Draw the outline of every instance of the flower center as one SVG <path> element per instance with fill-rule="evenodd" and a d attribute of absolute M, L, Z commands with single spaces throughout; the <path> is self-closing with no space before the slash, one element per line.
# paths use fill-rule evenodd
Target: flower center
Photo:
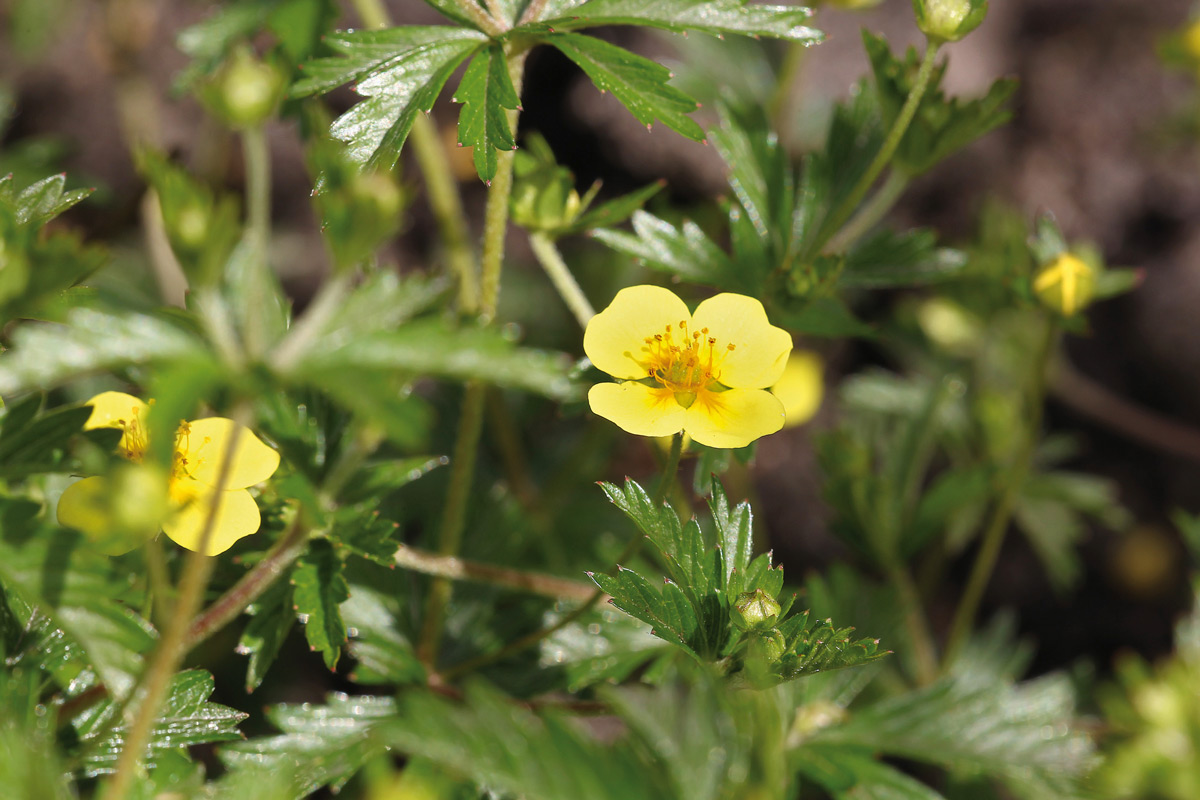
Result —
<path fill-rule="evenodd" d="M 722 348 L 715 337 L 710 335 L 708 328 L 690 332 L 688 320 L 682 320 L 676 325 L 667 324 L 663 332 L 645 338 L 638 357 L 629 354 L 646 372 L 649 378 L 687 400 L 694 400 L 695 394 L 709 388 L 721 378 L 720 366 L 726 354 L 735 349 L 735 344 L 727 344 Z"/>

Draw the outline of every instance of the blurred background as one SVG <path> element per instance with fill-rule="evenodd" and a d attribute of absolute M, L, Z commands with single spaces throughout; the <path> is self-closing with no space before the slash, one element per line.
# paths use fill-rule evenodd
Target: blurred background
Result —
<path fill-rule="evenodd" d="M 1025 538 L 1010 535 L 984 600 L 982 619 L 1001 608 L 1016 609 L 1020 629 L 1038 641 L 1035 673 L 1090 659 L 1103 673 L 1123 648 L 1153 657 L 1170 650 L 1172 622 L 1190 601 L 1183 549 L 1169 519 L 1173 509 L 1200 511 L 1200 400 L 1200 224 L 1200 111 L 1196 75 L 1167 67 L 1157 52 L 1162 39 L 1186 26 L 1192 9 L 1188 0 L 1000 0 L 975 34 L 948 48 L 947 93 L 974 97 L 1003 75 L 1019 78 L 1013 120 L 917 180 L 893 213 L 898 225 L 932 226 L 950 246 L 970 239 L 985 201 L 999 198 L 1027 217 L 1052 212 L 1069 240 L 1092 240 L 1110 263 L 1143 271 L 1139 290 L 1091 308 L 1088 335 L 1068 337 L 1066 351 L 1078 379 L 1052 396 L 1046 415 L 1051 432 L 1074 434 L 1079 446 L 1067 466 L 1108 479 L 1133 518 L 1129 525 L 1085 530 L 1080 547 L 1083 568 L 1073 589 L 1054 588 Z M 145 186 L 130 157 L 132 144 L 150 142 L 214 185 L 239 191 L 243 178 L 239 145 L 177 82 L 190 61 L 177 45 L 181 32 L 213 15 L 214 5 L 188 0 L 5 0 L 0 3 L 0 173 L 14 172 L 22 183 L 63 170 L 71 187 L 95 187 L 96 193 L 57 222 L 111 248 L 113 259 L 96 281 L 151 296 L 158 290 L 147 260 L 141 215 Z M 704 218 L 727 187 L 723 165 L 712 147 L 690 142 L 660 125 L 648 133 L 610 96 L 599 94 L 564 56 L 542 47 L 528 61 L 521 132 L 540 131 L 583 189 L 602 179 L 602 198 L 663 179 L 667 187 L 653 203 Z M 889 352 L 870 342 L 811 343 L 825 359 L 826 400 L 814 422 L 761 441 L 754 469 L 759 512 L 777 556 L 793 580 L 845 558 L 843 547 L 828 533 L 813 449 L 813 434 L 837 420 L 840 377 L 873 365 L 891 367 Z M 728 76 L 731 86 L 754 81 L 757 69 L 785 69 L 790 78 L 774 109 L 782 136 L 798 154 L 824 126 L 831 105 L 868 72 L 859 28 L 886 34 L 894 49 L 921 42 L 908 0 L 888 0 L 861 12 L 823 5 L 813 21 L 828 40 L 797 57 L 777 43 L 740 43 L 746 56 Z M 310 199 L 312 181 L 294 122 L 278 122 L 269 129 L 273 166 L 273 265 L 300 306 L 329 267 Z M 578 329 L 540 275 L 523 237 L 512 236 L 500 319 L 523 319 L 529 342 L 581 354 Z M 595 242 L 563 241 L 564 252 L 598 308 L 638 272 Z M 417 196 L 387 257 L 404 270 L 428 268 L 437 238 L 427 205 Z M 687 82 L 687 58 L 704 58 L 704 41 L 614 28 L 599 35 L 670 64 Z M 649 474 L 653 463 L 641 442 L 630 441 L 614 463 L 599 467 L 595 479 Z M 1132 405 L 1173 423 L 1158 433 L 1175 444 L 1171 451 L 1128 436 Z M 455 154 L 465 201 L 478 232 L 485 193 L 464 152 Z M 440 16 L 418 0 L 388 2 L 396 23 L 438 24 Z M 904 297 L 876 293 L 858 311 L 869 321 L 885 318 Z M 455 111 L 445 97 L 433 114 L 453 152 Z M 329 99 L 336 111 L 349 107 L 355 96 L 344 88 Z M 933 605 L 934 627 L 944 626 L 954 609 Z M 400 167 L 418 196 L 421 185 L 406 159 Z M 361 26 L 347 4 L 338 26 Z M 970 561 L 964 556 L 952 572 L 961 584 Z"/>

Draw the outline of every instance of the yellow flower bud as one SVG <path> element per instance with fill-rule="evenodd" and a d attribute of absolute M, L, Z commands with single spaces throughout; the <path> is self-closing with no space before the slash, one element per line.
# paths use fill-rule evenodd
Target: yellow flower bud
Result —
<path fill-rule="evenodd" d="M 1080 258 L 1068 252 L 1064 252 L 1054 261 L 1042 269 L 1034 279 L 1033 288 L 1035 293 L 1044 306 L 1066 317 L 1072 316 L 1087 306 L 1093 298 L 1095 289 L 1095 273 L 1092 267 Z"/>

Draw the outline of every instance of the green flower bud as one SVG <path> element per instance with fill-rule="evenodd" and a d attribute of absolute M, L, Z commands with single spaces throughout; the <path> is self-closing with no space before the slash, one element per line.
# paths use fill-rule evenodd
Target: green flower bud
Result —
<path fill-rule="evenodd" d="M 883 0 L 824 0 L 824 4 L 837 8 L 845 10 L 860 10 L 874 7 L 880 4 Z"/>
<path fill-rule="evenodd" d="M 518 175 L 512 192 L 511 215 L 516 223 L 530 230 L 550 231 L 567 226 L 574 220 L 581 210 L 581 198 L 575 189 L 572 176 L 565 168 L 543 169 Z"/>
<path fill-rule="evenodd" d="M 286 86 L 286 76 L 272 64 L 259 60 L 248 49 L 237 49 L 217 73 L 211 84 L 202 91 L 201 97 L 213 112 L 235 128 L 244 128 L 259 125 L 271 116 L 283 96 Z"/>
<path fill-rule="evenodd" d="M 750 634 L 744 657 L 745 676 L 750 684 L 758 688 L 765 688 L 777 683 L 776 672 L 777 666 L 787 651 L 786 641 L 782 633 L 777 629 L 770 629 L 769 631 Z"/>
<path fill-rule="evenodd" d="M 960 40 L 980 25 L 987 14 L 987 0 L 913 0 L 913 6 L 919 28 L 933 41 L 951 42 Z"/>
<path fill-rule="evenodd" d="M 1085 261 L 1069 252 L 1063 252 L 1052 262 L 1043 268 L 1034 279 L 1033 286 L 1034 292 L 1044 306 L 1065 317 L 1071 317 L 1086 307 L 1094 297 L 1096 280 L 1095 270 Z"/>
<path fill-rule="evenodd" d="M 778 618 L 781 608 L 780 604 L 768 594 L 761 589 L 755 591 L 742 593 L 738 598 L 734 608 L 737 620 L 747 629 L 756 630 L 761 630 L 773 628 Z"/>

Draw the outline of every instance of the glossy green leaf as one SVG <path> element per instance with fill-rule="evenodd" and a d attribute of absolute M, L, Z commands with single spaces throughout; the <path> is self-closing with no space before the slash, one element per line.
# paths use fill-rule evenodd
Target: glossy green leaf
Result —
<path fill-rule="evenodd" d="M 348 650 L 356 662 L 352 675 L 355 682 L 365 685 L 403 686 L 425 683 L 427 677 L 425 668 L 417 658 L 410 636 L 403 629 L 404 613 L 398 593 L 387 592 L 376 586 L 352 582 L 350 597 L 340 608 L 350 638 Z"/>
<path fill-rule="evenodd" d="M 516 145 L 506 111 L 518 109 L 520 101 L 513 85 L 504 51 L 499 45 L 493 45 L 475 55 L 465 72 L 454 96 L 454 101 L 462 104 L 458 126 L 458 143 L 471 148 L 476 170 L 480 178 L 489 185 L 497 169 L 497 150 L 514 150 Z"/>
<path fill-rule="evenodd" d="M 309 547 L 308 552 L 298 560 L 291 576 L 295 609 L 304 622 L 306 638 L 311 648 L 321 653 L 327 668 L 335 668 L 347 636 L 339 607 L 349 596 L 349 587 L 342 573 L 343 566 L 328 540 L 315 540 Z"/>
<path fill-rule="evenodd" d="M 670 656 L 673 650 L 651 636 L 647 624 L 636 618 L 611 609 L 601 608 L 588 613 L 577 621 L 560 629 L 542 642 L 538 664 L 545 669 L 562 669 L 566 674 L 568 692 L 574 693 L 601 683 L 619 684 L 648 662 Z"/>
<path fill-rule="evenodd" d="M 290 582 L 280 580 L 273 585 L 247 610 L 251 617 L 238 641 L 237 652 L 249 656 L 246 677 L 246 692 L 252 692 L 260 686 L 268 670 L 277 657 L 285 639 L 295 624 L 296 616 L 293 600 L 293 591 Z"/>
<path fill-rule="evenodd" d="M 749 36 L 778 38 L 806 44 L 815 44 L 823 38 L 820 32 L 804 25 L 812 15 L 811 9 L 800 6 L 767 5 L 749 4 L 741 0 L 590 0 L 586 2 L 574 0 L 549 9 L 542 16 L 542 25 L 557 30 L 573 30 L 603 25 L 633 25 L 657 28 L 674 32 L 697 31 L 715 35 L 734 34 Z"/>
<path fill-rule="evenodd" d="M 649 127 L 657 119 L 679 133 L 696 141 L 702 141 L 705 135 L 702 128 L 687 115 L 696 110 L 697 105 L 694 100 L 668 84 L 671 75 L 668 69 L 655 62 L 594 37 L 567 33 L 549 35 L 543 40 L 558 49 L 579 66 L 602 92 L 610 92 L 623 103 L 639 122 Z"/>
<path fill-rule="evenodd" d="M 640 261 L 649 267 L 671 273 L 691 282 L 723 288 L 736 288 L 740 282 L 738 268 L 699 226 L 687 220 L 679 228 L 647 212 L 637 211 L 632 214 L 633 233 L 610 229 L 597 230 L 592 234 L 595 238 L 617 251 Z"/>
<path fill-rule="evenodd" d="M 937 247 L 935 233 L 924 228 L 898 233 L 884 228 L 872 236 L 862 239 L 847 253 L 844 270 L 837 281 L 844 288 L 865 288 L 869 289 L 918 286 L 951 279 L 961 272 L 966 263 L 966 255 L 960 251 Z"/>
<path fill-rule="evenodd" d="M 58 174 L 46 178 L 33 184 L 18 192 L 8 183 L 0 184 L 0 202 L 4 202 L 15 214 L 18 225 L 38 228 L 86 198 L 92 191 L 84 189 L 65 191 L 66 174 Z"/>
<path fill-rule="evenodd" d="M 581 214 L 566 227 L 557 232 L 560 235 L 579 233 L 622 223 L 642 208 L 647 201 L 660 192 L 664 185 L 662 182 L 651 184 L 602 204 Z"/>

